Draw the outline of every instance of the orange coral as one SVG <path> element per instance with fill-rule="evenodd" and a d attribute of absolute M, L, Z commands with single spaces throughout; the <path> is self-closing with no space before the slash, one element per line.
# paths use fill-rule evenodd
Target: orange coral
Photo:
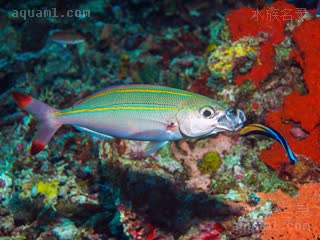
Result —
<path fill-rule="evenodd" d="M 320 70 L 318 66 L 320 46 L 320 19 L 313 20 L 305 21 L 300 25 L 302 26 L 296 28 L 293 33 L 293 40 L 297 43 L 299 52 L 300 54 L 295 53 L 294 56 L 304 69 L 304 79 L 310 94 L 303 96 L 288 96 L 284 104 L 285 110 L 284 115 L 288 118 L 301 122 L 303 127 L 308 131 L 312 131 L 320 122 L 320 95 L 319 93 L 320 89 L 319 80 Z M 309 114 L 297 114 L 302 110 Z"/>
<path fill-rule="evenodd" d="M 267 34 L 269 37 L 268 41 L 261 44 L 261 51 L 259 59 L 261 63 L 255 65 L 251 71 L 244 75 L 239 75 L 235 80 L 236 84 L 241 84 L 245 79 L 249 79 L 253 81 L 256 87 L 257 87 L 262 80 L 273 70 L 274 64 L 273 56 L 274 54 L 274 45 L 278 45 L 285 37 L 284 30 L 285 25 L 289 20 L 298 18 L 297 10 L 294 6 L 283 1 L 277 1 L 272 4 L 263 8 L 261 11 L 246 7 L 242 7 L 229 13 L 226 17 L 226 22 L 230 30 L 233 41 L 236 41 L 245 36 L 255 36 L 261 32 Z"/>
<path fill-rule="evenodd" d="M 269 33 L 271 43 L 278 44 L 284 39 L 285 35 L 283 31 L 286 23 L 288 21 L 291 19 L 296 19 L 300 16 L 297 13 L 297 9 L 292 5 L 283 1 L 277 1 L 272 4 L 263 8 L 262 10 L 258 10 L 251 8 L 246 7 L 242 7 L 229 13 L 226 17 L 226 21 L 229 27 L 230 31 L 232 35 L 232 40 L 235 41 L 245 36 L 254 36 L 261 32 Z"/>
<path fill-rule="evenodd" d="M 274 50 L 271 42 L 266 42 L 268 43 L 264 43 L 261 47 L 261 52 L 259 58 L 259 62 L 260 60 L 261 64 L 257 64 L 251 71 L 244 75 L 238 75 L 235 80 L 235 81 L 239 86 L 245 79 L 249 79 L 253 81 L 256 87 L 257 87 L 260 82 L 273 70 L 274 66 L 273 56 L 275 55 Z"/>
<path fill-rule="evenodd" d="M 299 48 L 290 55 L 298 61 L 304 70 L 304 79 L 309 91 L 308 95 L 301 96 L 298 92 L 294 92 L 285 98 L 282 106 L 278 112 L 272 112 L 268 114 L 266 120 L 267 124 L 276 129 L 280 130 L 290 143 L 294 152 L 304 155 L 311 158 L 316 162 L 320 162 L 320 110 L 320 86 L 319 82 L 320 70 L 317 64 L 319 59 L 320 45 L 320 19 L 319 19 L 305 21 L 293 31 L 293 38 Z M 273 145 L 271 150 L 263 150 L 261 153 L 261 159 L 273 168 L 278 168 L 280 163 L 287 161 L 284 153 L 278 145 Z M 287 123 L 290 121 L 300 123 L 302 128 L 311 134 L 308 137 L 302 141 L 294 138 L 290 133 L 291 126 Z"/>
<path fill-rule="evenodd" d="M 277 190 L 273 193 L 259 193 L 258 195 L 265 201 L 271 201 L 276 203 L 281 210 L 272 214 L 272 215 L 266 218 L 264 222 L 265 226 L 261 234 L 261 240 L 280 239 L 289 239 L 293 240 L 308 239 L 319 239 L 320 235 L 320 193 L 320 183 L 308 183 L 310 184 L 299 185 L 299 193 L 297 197 L 291 197 L 279 190 Z"/>
<path fill-rule="evenodd" d="M 295 153 L 309 157 L 316 162 L 320 162 L 320 128 L 312 125 L 318 122 L 311 120 L 315 118 L 313 118 L 314 109 L 312 109 L 314 105 L 310 104 L 304 100 L 296 101 L 291 99 L 303 97 L 297 92 L 293 92 L 290 96 L 286 97 L 283 105 L 278 112 L 271 112 L 267 114 L 266 120 L 267 124 L 272 127 L 280 130 L 283 135 L 287 140 Z M 277 170 L 281 164 L 288 162 L 287 157 L 285 152 L 279 143 L 275 142 L 270 149 L 263 149 L 260 155 L 261 159 L 268 165 Z M 301 121 L 302 128 L 306 129 L 310 133 L 308 137 L 303 140 L 296 139 L 290 132 L 291 127 L 292 128 L 291 124 L 285 123 L 292 118 L 295 122 L 296 121 L 293 114 L 291 118 L 289 114 L 294 113 L 294 111 L 296 115 L 299 114 L 303 115 L 306 120 Z M 302 96 L 307 99 L 309 96 Z"/>

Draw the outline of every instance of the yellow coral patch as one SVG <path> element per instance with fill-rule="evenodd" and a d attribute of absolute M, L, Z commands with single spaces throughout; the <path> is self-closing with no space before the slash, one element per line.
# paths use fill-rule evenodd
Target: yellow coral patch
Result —
<path fill-rule="evenodd" d="M 238 41 L 231 44 L 226 45 L 222 45 L 218 47 L 213 51 L 208 53 L 207 64 L 208 67 L 211 72 L 225 80 L 232 78 L 232 73 L 236 66 L 237 61 L 235 60 L 242 58 L 246 58 L 250 61 L 254 61 L 254 58 L 258 58 L 259 47 L 257 42 L 255 45 L 255 41 L 252 40 L 252 38 L 243 38 Z M 240 64 L 238 68 L 242 67 Z"/>
<path fill-rule="evenodd" d="M 48 182 L 39 181 L 36 185 L 37 194 L 43 194 L 45 198 L 45 203 L 49 205 L 54 205 L 57 197 L 58 191 L 58 187 L 59 183 L 58 181 L 54 181 Z"/>
<path fill-rule="evenodd" d="M 217 44 L 213 43 L 210 43 L 207 47 L 204 53 L 204 57 L 207 58 L 208 54 L 213 51 L 217 48 Z"/>

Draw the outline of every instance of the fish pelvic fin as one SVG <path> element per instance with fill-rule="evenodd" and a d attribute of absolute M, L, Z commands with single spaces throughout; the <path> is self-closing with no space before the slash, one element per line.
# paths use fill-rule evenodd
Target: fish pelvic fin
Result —
<path fill-rule="evenodd" d="M 150 141 L 146 148 L 143 152 L 143 157 L 145 157 L 152 154 L 160 149 L 169 142 L 167 141 L 159 142 L 155 141 L 151 141 L 151 143 Z"/>
<path fill-rule="evenodd" d="M 33 98 L 29 95 L 18 92 L 12 92 L 12 96 L 16 103 L 23 109 L 32 114 L 34 118 L 38 121 L 38 125 L 36 134 L 33 140 L 30 150 L 31 155 L 35 155 L 39 153 L 46 145 L 50 140 L 61 125 L 58 120 L 54 114 L 57 110 L 38 100 Z"/>

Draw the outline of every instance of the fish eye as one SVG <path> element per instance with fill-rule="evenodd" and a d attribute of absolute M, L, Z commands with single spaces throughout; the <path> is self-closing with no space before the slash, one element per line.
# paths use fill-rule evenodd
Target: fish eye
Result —
<path fill-rule="evenodd" d="M 201 109 L 200 108 L 200 113 L 204 118 L 209 119 L 213 118 L 215 115 L 215 110 L 213 108 L 209 107 L 205 107 Z"/>

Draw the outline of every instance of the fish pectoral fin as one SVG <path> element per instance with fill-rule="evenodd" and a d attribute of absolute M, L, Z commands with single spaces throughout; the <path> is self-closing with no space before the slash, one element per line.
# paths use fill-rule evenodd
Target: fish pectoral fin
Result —
<path fill-rule="evenodd" d="M 115 138 L 109 135 L 98 132 L 95 131 L 84 127 L 76 126 L 78 125 L 72 125 L 78 130 L 84 132 L 94 137 L 95 137 L 106 140 L 112 140 Z"/>
<path fill-rule="evenodd" d="M 153 141 L 149 142 L 149 143 L 146 148 L 143 152 L 143 156 L 147 156 L 155 152 L 161 148 L 166 144 L 169 142 L 167 141 L 160 142 L 156 141 Z"/>

